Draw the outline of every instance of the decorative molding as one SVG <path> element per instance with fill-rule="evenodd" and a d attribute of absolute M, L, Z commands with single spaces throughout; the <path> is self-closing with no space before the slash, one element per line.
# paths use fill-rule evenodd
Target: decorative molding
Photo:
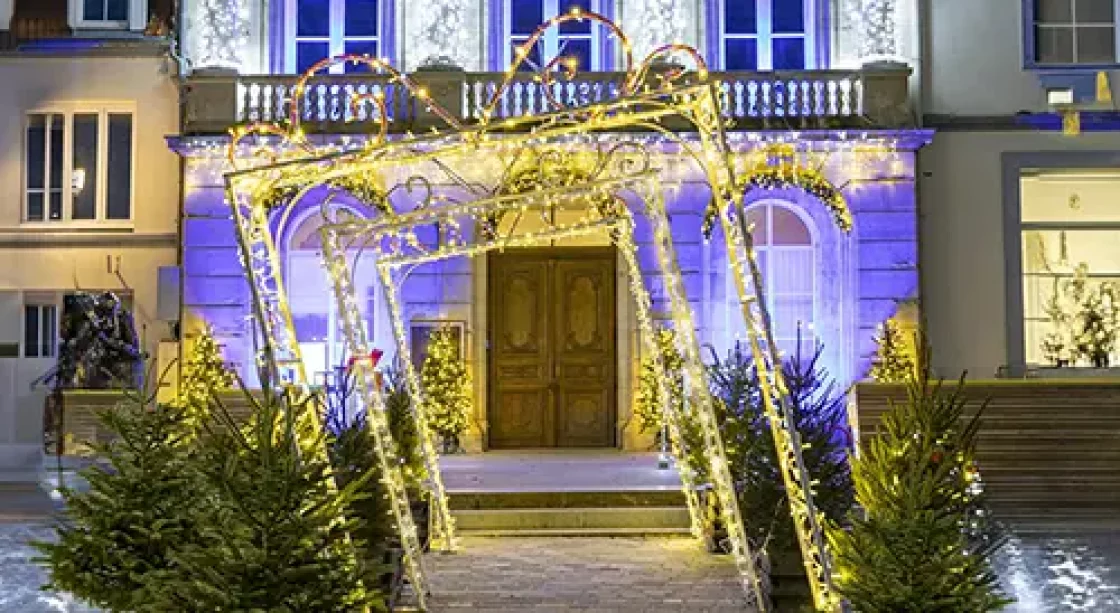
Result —
<path fill-rule="evenodd" d="M 49 248 L 84 247 L 160 247 L 175 248 L 179 245 L 177 233 L 138 234 L 126 231 L 70 232 L 18 231 L 0 230 L 0 248 L 32 248 L 36 249 Z"/>

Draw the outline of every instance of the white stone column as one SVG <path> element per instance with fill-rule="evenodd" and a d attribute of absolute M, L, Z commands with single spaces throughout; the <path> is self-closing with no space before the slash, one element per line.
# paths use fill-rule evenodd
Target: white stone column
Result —
<path fill-rule="evenodd" d="M 262 72 L 262 54 L 264 0 L 184 0 L 184 48 L 194 70 L 231 70 L 243 73 Z"/>
<path fill-rule="evenodd" d="M 696 3 L 683 0 L 636 0 L 622 4 L 621 27 L 631 40 L 635 61 L 641 61 L 654 49 L 667 43 L 684 43 L 694 45 L 698 43 L 695 36 L 696 28 L 689 25 L 698 23 L 701 18 Z"/>
<path fill-rule="evenodd" d="M 481 70 L 479 41 L 485 36 L 481 21 L 484 6 L 489 6 L 487 0 L 404 0 L 397 5 L 403 22 L 403 35 L 399 45 L 405 70 L 412 71 L 422 67 L 456 67 L 471 71 Z"/>

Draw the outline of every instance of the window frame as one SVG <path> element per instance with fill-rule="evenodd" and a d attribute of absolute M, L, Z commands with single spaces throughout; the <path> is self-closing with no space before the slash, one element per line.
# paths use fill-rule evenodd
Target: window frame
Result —
<path fill-rule="evenodd" d="M 1043 63 L 1038 60 L 1038 38 L 1036 30 L 1038 23 L 1035 17 L 1040 0 L 1023 0 L 1022 10 L 1023 46 L 1023 67 L 1028 69 L 1061 71 L 1076 70 L 1096 70 L 1120 66 L 1120 0 L 1113 0 L 1114 59 L 1110 62 L 1078 63 Z M 1074 30 L 1073 46 L 1076 54 L 1076 41 L 1077 21 L 1066 24 Z M 1080 27 L 1093 27 L 1088 25 Z"/>
<path fill-rule="evenodd" d="M 779 39 L 789 39 L 800 38 L 804 40 L 804 66 L 798 69 L 780 69 L 784 71 L 807 71 L 827 68 L 827 54 L 820 51 L 819 42 L 826 33 L 827 28 L 820 22 L 819 15 L 822 8 L 828 6 L 827 0 L 802 0 L 804 13 L 804 30 L 801 34 L 773 33 L 772 8 L 773 3 L 786 0 L 738 0 L 755 2 L 756 10 L 757 30 L 755 34 L 728 34 L 725 17 L 727 0 L 708 0 L 709 18 L 707 22 L 709 29 L 709 56 L 717 59 L 719 68 L 726 70 L 726 41 L 730 39 L 735 40 L 756 40 L 756 51 L 757 65 L 753 72 L 773 72 L 773 41 Z M 766 40 L 766 45 L 760 44 Z"/>
<path fill-rule="evenodd" d="M 604 45 L 603 34 L 595 22 L 589 22 L 589 30 L 588 34 L 578 33 L 561 33 L 558 27 L 548 28 L 538 42 L 541 47 L 541 58 L 546 63 L 560 54 L 562 40 L 586 40 L 590 42 L 590 50 L 591 66 L 578 66 L 579 71 L 592 72 L 604 70 Z M 515 36 L 512 32 L 512 7 L 515 0 L 501 0 L 502 18 L 502 46 L 504 67 L 510 67 L 514 61 L 513 46 L 525 43 L 532 34 L 526 35 L 519 34 Z M 567 11 L 564 7 L 565 0 L 534 0 L 542 4 L 542 16 L 546 21 Z M 590 10 L 602 14 L 602 5 L 609 0 L 589 0 Z M 544 69 L 543 65 L 535 69 Z"/>
<path fill-rule="evenodd" d="M 135 103 L 111 103 L 93 104 L 73 103 L 36 107 L 23 113 L 21 144 L 21 225 L 48 227 L 132 228 L 135 224 L 138 147 L 138 120 Z M 33 188 L 29 187 L 28 135 L 32 116 L 62 115 L 64 123 L 63 131 L 62 202 L 61 219 L 50 219 L 50 195 L 49 162 L 54 152 L 50 150 L 49 131 L 45 150 L 44 207 L 43 219 L 31 219 L 29 213 L 29 196 Z M 98 139 L 96 189 L 93 219 L 73 219 L 73 198 L 74 116 L 88 114 L 98 115 Z M 130 179 L 128 192 L 129 214 L 126 219 L 108 219 L 109 198 L 110 120 L 111 115 L 128 115 L 131 119 L 130 149 L 129 156 Z"/>
<path fill-rule="evenodd" d="M 767 244 L 753 243 L 756 256 L 777 251 L 800 251 L 811 253 L 810 269 L 812 273 L 810 289 L 804 292 L 776 291 L 777 275 L 771 273 L 775 260 L 768 255 L 760 266 L 767 306 L 772 320 L 777 320 L 775 300 L 779 298 L 810 298 L 813 319 L 805 324 L 805 333 L 801 338 L 802 347 L 806 343 L 816 343 L 820 336 L 816 326 L 821 320 L 819 302 L 821 283 L 819 272 L 821 242 L 818 230 L 811 217 L 795 203 L 786 200 L 766 198 L 752 202 L 746 206 L 744 214 L 760 209 L 765 209 Z M 783 209 L 798 219 L 805 228 L 809 236 L 809 244 L 773 245 L 773 209 Z M 738 290 L 733 275 L 727 274 L 725 279 L 730 321 L 741 321 Z M 792 347 L 797 341 L 796 336 L 788 337 L 780 336 L 775 332 L 774 339 L 784 356 L 787 348 L 782 345 L 787 343 Z"/>
<path fill-rule="evenodd" d="M 147 23 L 147 0 L 124 0 L 126 7 L 126 16 L 124 20 L 101 20 L 85 19 L 84 0 L 70 0 L 69 24 L 72 28 L 79 29 L 124 30 L 143 30 Z M 101 0 L 105 2 L 110 0 Z"/>
<path fill-rule="evenodd" d="M 29 359 L 53 359 L 57 358 L 60 339 L 60 306 L 57 300 L 52 301 L 44 298 L 31 299 L 24 297 L 21 313 L 20 333 L 20 342 L 22 347 L 19 357 Z M 28 330 L 27 317 L 29 309 L 37 309 L 37 334 L 36 355 L 30 355 L 30 345 L 26 343 Z M 43 316 L 48 308 L 50 312 L 50 319 L 53 323 L 53 334 L 49 344 L 44 343 L 44 335 L 46 331 L 43 323 L 49 319 Z M 47 352 L 38 351 L 47 347 Z"/>
<path fill-rule="evenodd" d="M 336 57 L 345 54 L 346 41 L 376 42 L 378 47 L 378 58 L 390 58 L 388 46 L 393 25 L 390 11 L 393 0 L 377 0 L 377 12 L 378 20 L 376 36 L 345 36 L 345 20 L 346 0 L 329 0 L 330 23 L 327 41 L 318 40 L 323 37 L 299 37 L 298 32 L 298 0 L 281 0 L 284 17 L 284 39 L 282 51 L 282 63 L 284 72 L 298 74 L 298 45 L 301 40 L 317 40 L 328 43 L 329 57 Z M 329 68 L 328 74 L 337 75 L 346 74 L 346 66 L 336 65 Z"/>

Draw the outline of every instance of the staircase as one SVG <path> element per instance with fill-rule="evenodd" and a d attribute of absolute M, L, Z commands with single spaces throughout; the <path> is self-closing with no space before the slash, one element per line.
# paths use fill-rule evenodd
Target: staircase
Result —
<path fill-rule="evenodd" d="M 520 536 L 544 537 L 585 536 L 688 536 L 690 532 L 690 518 L 683 494 L 679 489 L 649 489 L 617 490 L 607 491 L 457 491 L 450 494 L 450 504 L 458 531 L 464 535 L 513 537 Z"/>

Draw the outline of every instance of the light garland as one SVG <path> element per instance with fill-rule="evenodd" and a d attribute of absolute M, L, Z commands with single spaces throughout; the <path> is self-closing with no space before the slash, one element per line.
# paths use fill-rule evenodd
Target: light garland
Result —
<path fill-rule="evenodd" d="M 640 57 L 645 57 L 666 41 L 679 43 L 684 41 L 686 24 L 689 22 L 683 0 L 639 0 L 635 2 L 627 2 L 623 4 L 623 24 L 626 30 L 636 34 L 631 37 L 634 53 Z"/>
<path fill-rule="evenodd" d="M 464 0 L 424 0 L 401 3 L 404 14 L 406 69 L 413 70 L 420 67 L 437 66 L 473 69 L 479 64 L 477 54 L 470 51 L 473 47 L 469 42 L 465 19 L 472 7 Z"/>
<path fill-rule="evenodd" d="M 897 37 L 897 7 L 896 0 L 859 0 L 856 22 L 858 26 L 859 50 L 859 59 L 863 61 L 889 59 L 897 59 L 899 52 L 899 45 Z"/>
<path fill-rule="evenodd" d="M 195 68 L 220 68 L 241 70 L 250 43 L 252 14 L 249 0 L 194 0 L 194 7 L 187 16 L 195 34 L 192 38 L 193 46 L 191 56 Z"/>
<path fill-rule="evenodd" d="M 743 525 L 701 358 L 690 306 L 685 293 L 663 198 L 664 182 L 652 165 L 652 154 L 640 146 L 649 136 L 628 137 L 630 132 L 645 131 L 666 140 L 704 172 L 716 198 L 760 378 L 793 518 L 817 608 L 836 610 L 820 518 L 812 502 L 812 482 L 802 462 L 799 436 L 787 418 L 788 398 L 776 357 L 761 350 L 776 351 L 750 238 L 740 223 L 742 208 L 736 171 L 722 122 L 718 84 L 709 81 L 703 60 L 695 50 L 676 43 L 660 47 L 635 66 L 629 41 L 613 23 L 597 14 L 577 11 L 549 20 L 523 45 L 517 61 L 479 114 L 479 125 L 467 126 L 432 99 L 429 93 L 379 59 L 352 56 L 323 61 L 296 82 L 289 125 L 257 124 L 234 129 L 227 156 L 236 168 L 251 137 L 259 140 L 248 150 L 254 165 L 227 174 L 227 184 L 265 345 L 261 358 L 297 388 L 307 385 L 285 297 L 266 204 L 258 196 L 289 187 L 297 190 L 287 204 L 299 202 L 313 188 L 364 173 L 387 175 L 412 169 L 446 174 L 444 185 L 456 185 L 456 197 L 435 192 L 433 179 L 418 174 L 385 191 L 380 220 L 341 219 L 332 208 L 333 192 L 323 201 L 324 263 L 330 272 L 352 355 L 369 355 L 346 256 L 351 247 L 378 249 L 378 266 L 401 359 L 405 362 L 424 459 L 429 469 L 437 542 L 454 549 L 454 525 L 447 505 L 420 386 L 411 362 L 394 270 L 427 262 L 606 230 L 629 263 L 637 264 L 626 206 L 584 206 L 627 190 L 636 196 L 653 228 L 655 245 L 684 359 L 689 405 L 701 427 L 714 492 L 747 595 L 760 612 L 769 608 L 767 591 L 759 575 Z M 626 74 L 617 100 L 572 110 L 548 94 L 554 113 L 492 121 L 493 111 L 516 76 L 517 66 L 547 28 L 586 18 L 600 23 L 621 40 Z M 379 131 L 352 150 L 338 151 L 311 143 L 299 125 L 303 88 L 315 73 L 337 62 L 358 62 L 390 74 L 392 83 L 403 88 L 452 129 L 427 136 L 388 140 L 383 100 L 373 99 L 380 111 Z M 570 151 L 603 146 L 606 139 L 619 143 L 588 181 L 517 194 L 500 194 L 500 189 L 462 178 L 450 166 L 471 167 L 520 149 L 562 146 Z M 384 402 L 371 365 L 358 360 L 356 366 L 404 547 L 406 569 L 421 600 L 426 589 L 419 548 L 391 437 L 378 423 L 385 421 Z M 544 211 L 558 208 L 584 209 L 582 219 L 564 227 L 546 221 L 546 230 L 518 233 L 518 224 L 493 229 L 489 240 L 465 222 L 508 211 Z M 684 84 L 682 71 L 670 71 L 651 81 L 653 65 L 674 54 L 691 58 L 698 68 Z M 695 532 L 701 514 L 686 457 L 678 453 Z M 670 118 L 689 120 L 698 133 L 695 141 L 683 138 L 659 123 Z M 634 268 L 631 288 L 641 313 L 650 313 L 640 270 Z M 558 69 L 571 78 L 575 67 L 556 57 L 539 77 L 547 87 Z M 422 200 L 412 211 L 395 210 L 389 204 L 398 189 Z M 414 229 L 435 224 L 441 227 L 434 246 L 420 241 Z M 669 409 L 666 416 L 672 435 L 679 440 L 678 417 Z M 279 144 L 260 146 L 260 136 L 281 137 Z M 652 340 L 652 327 L 639 323 L 647 343 Z"/>

